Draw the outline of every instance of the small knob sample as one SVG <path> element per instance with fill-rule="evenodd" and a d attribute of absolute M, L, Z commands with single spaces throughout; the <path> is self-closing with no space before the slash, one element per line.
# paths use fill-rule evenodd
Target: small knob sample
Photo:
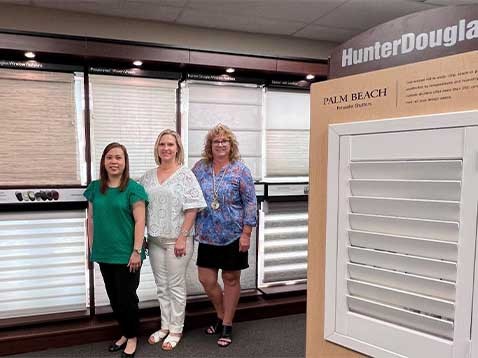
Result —
<path fill-rule="evenodd" d="M 58 200 L 59 199 L 59 195 L 58 191 L 54 190 L 52 192 L 52 196 L 54 200 Z"/>
<path fill-rule="evenodd" d="M 23 201 L 23 197 L 21 192 L 15 192 L 15 195 L 18 201 L 21 201 L 19 202 Z"/>
<path fill-rule="evenodd" d="M 30 201 L 35 201 L 35 193 L 32 191 L 28 191 L 28 197 Z"/>

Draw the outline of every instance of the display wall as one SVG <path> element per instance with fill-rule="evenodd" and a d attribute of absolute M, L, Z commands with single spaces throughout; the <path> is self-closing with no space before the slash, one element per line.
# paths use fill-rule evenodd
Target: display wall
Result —
<path fill-rule="evenodd" d="M 307 357 L 325 356 L 330 357 L 353 357 L 361 355 L 326 341 L 324 337 L 324 323 L 327 319 L 327 315 L 324 311 L 324 300 L 326 295 L 335 290 L 325 279 L 326 247 L 327 188 L 328 182 L 327 175 L 328 151 L 329 125 L 336 123 L 353 122 L 431 114 L 466 111 L 476 109 L 476 100 L 478 93 L 478 79 L 476 75 L 478 66 L 478 52 L 470 52 L 462 54 L 341 78 L 313 85 L 311 93 L 311 115 L 310 176 L 309 217 L 314 218 L 309 224 L 308 298 L 307 331 Z M 438 127 L 440 119 L 424 117 L 421 122 L 436 121 Z M 380 148 L 376 148 L 379 154 L 387 148 L 386 140 Z M 387 130 L 394 130 L 394 121 L 389 121 Z M 456 307 L 463 313 L 463 301 Z"/>

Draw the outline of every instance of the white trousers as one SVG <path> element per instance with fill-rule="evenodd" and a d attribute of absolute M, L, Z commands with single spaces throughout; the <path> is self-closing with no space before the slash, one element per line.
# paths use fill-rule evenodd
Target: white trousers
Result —
<path fill-rule="evenodd" d="M 186 256 L 176 257 L 174 253 L 175 244 L 152 242 L 149 243 L 149 256 L 152 269 L 157 288 L 157 292 L 161 313 L 161 329 L 168 330 L 173 333 L 182 333 L 184 324 L 186 300 L 187 296 L 186 287 L 186 270 L 193 254 L 194 246 L 192 237 L 188 237 L 186 247 Z"/>

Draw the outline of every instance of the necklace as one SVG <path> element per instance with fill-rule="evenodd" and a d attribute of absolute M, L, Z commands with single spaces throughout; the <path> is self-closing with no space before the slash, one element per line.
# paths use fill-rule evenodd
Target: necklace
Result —
<path fill-rule="evenodd" d="M 213 199 L 211 203 L 211 208 L 217 211 L 220 207 L 218 192 L 220 187 L 223 182 L 225 175 L 229 168 L 226 168 L 223 173 L 221 178 L 217 186 L 217 188 L 215 184 L 216 180 L 215 178 L 214 167 L 215 166 L 211 165 L 212 172 L 213 186 Z"/>

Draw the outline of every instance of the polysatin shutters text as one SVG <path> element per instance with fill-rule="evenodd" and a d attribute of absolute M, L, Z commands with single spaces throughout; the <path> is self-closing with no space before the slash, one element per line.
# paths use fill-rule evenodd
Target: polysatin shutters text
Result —
<path fill-rule="evenodd" d="M 92 175 L 94 179 L 98 177 L 100 160 L 104 147 L 111 142 L 119 142 L 127 147 L 130 165 L 130 175 L 133 179 L 137 179 L 144 174 L 146 170 L 156 167 L 153 153 L 155 141 L 160 132 L 166 128 L 176 130 L 177 97 L 176 92 L 178 85 L 177 81 L 169 80 L 98 75 L 90 75 L 91 99 L 91 123 Z M 138 293 L 141 302 L 156 300 L 156 288 L 150 267 L 149 260 L 145 260 L 141 272 L 141 278 Z M 99 268 L 95 263 L 95 306 L 101 306 L 109 304 Z"/>
<path fill-rule="evenodd" d="M 70 73 L 57 73 L 37 71 L 0 69 L 0 107 L 2 111 L 0 138 L 0 186 L 51 185 L 80 185 L 80 158 L 78 146 L 75 100 L 74 75 Z"/>
<path fill-rule="evenodd" d="M 266 177 L 304 177 L 308 181 L 309 165 L 309 118 L 310 96 L 308 92 L 295 92 L 279 90 L 268 90 L 266 94 L 266 172 Z"/>
<path fill-rule="evenodd" d="M 469 355 L 474 262 L 475 256 L 477 192 L 476 186 L 477 174 L 473 158 L 477 150 L 478 132 L 477 127 L 402 131 L 397 123 L 384 122 L 381 131 L 389 125 L 398 131 L 389 133 L 344 135 L 337 141 L 331 128 L 329 138 L 329 175 L 327 245 L 326 312 L 325 336 L 329 340 L 376 357 L 426 357 L 461 358 Z M 450 116 L 449 123 L 453 123 L 456 118 Z M 334 179 L 334 167 L 339 180 Z M 374 124 L 367 124 L 371 132 Z M 399 123 L 414 120 L 406 118 Z M 334 189 L 339 196 L 334 199 Z M 338 210 L 334 216 L 335 206 Z"/>

